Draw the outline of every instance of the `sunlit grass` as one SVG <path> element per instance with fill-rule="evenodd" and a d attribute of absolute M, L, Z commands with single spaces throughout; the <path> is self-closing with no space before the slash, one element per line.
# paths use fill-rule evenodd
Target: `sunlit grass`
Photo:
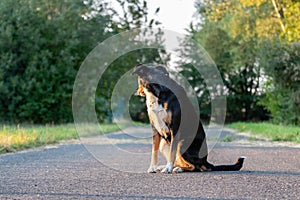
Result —
<path fill-rule="evenodd" d="M 236 122 L 238 123 L 234 123 L 227 125 L 230 128 L 232 128 L 242 132 L 248 132 L 254 135 L 262 136 L 274 141 L 288 141 L 300 143 L 300 127 L 292 126 L 277 125 L 269 123 L 263 122 L 265 123 L 256 123 L 240 122 Z"/>
<path fill-rule="evenodd" d="M 39 147 L 39 146 L 56 143 L 63 140 L 67 140 L 74 139 L 78 138 L 78 134 L 74 124 L 65 124 L 63 125 L 0 125 L 0 154 L 3 153 L 13 152 L 29 148 Z M 99 126 L 86 125 L 95 132 L 89 132 L 85 136 L 93 135 L 96 133 L 101 134 L 119 130 L 119 127 L 115 124 L 102 124 L 101 127 L 101 132 Z M 84 137 L 85 135 L 79 135 Z"/>
<path fill-rule="evenodd" d="M 3 126 L 1 130 L 0 131 L 0 153 L 9 152 L 13 152 L 17 150 L 18 149 L 23 149 L 28 148 L 34 144 L 38 141 L 38 135 L 36 131 L 34 130 L 26 130 L 22 128 L 20 128 L 20 126 L 15 127 L 9 126 Z"/>

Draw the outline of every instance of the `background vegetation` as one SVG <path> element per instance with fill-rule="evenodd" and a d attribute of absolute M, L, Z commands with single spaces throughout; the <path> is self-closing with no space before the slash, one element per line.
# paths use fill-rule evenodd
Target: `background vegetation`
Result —
<path fill-rule="evenodd" d="M 0 118 L 1 122 L 42 124 L 51 123 L 67 123 L 72 122 L 72 112 L 71 107 L 72 89 L 76 74 L 82 62 L 89 52 L 99 43 L 109 37 L 126 30 L 143 26 L 154 27 L 161 27 L 159 21 L 148 18 L 147 0 L 116 0 L 117 4 L 122 8 L 123 12 L 119 13 L 105 1 L 85 0 L 50 0 L 46 1 L 32 0 L 6 0 L 0 2 Z M 300 2 L 296 0 L 196 0 L 197 16 L 200 22 L 191 24 L 187 31 L 187 37 L 191 37 L 207 50 L 219 69 L 225 85 L 224 91 L 227 96 L 227 122 L 242 121 L 255 121 L 270 120 L 276 124 L 300 125 L 300 45 L 299 41 L 300 31 Z M 107 90 L 97 90 L 96 99 L 96 109 L 99 121 L 106 121 L 111 122 L 110 97 L 118 76 L 119 77 L 138 63 L 163 63 L 168 62 L 168 55 L 163 51 L 143 49 L 132 52 L 117 59 L 104 74 L 99 85 Z M 178 69 L 190 82 L 197 90 L 202 119 L 210 119 L 210 102 L 209 95 L 202 76 L 194 72 L 191 63 L 178 63 Z M 134 120 L 146 121 L 145 108 L 142 103 L 144 99 L 132 97 L 130 101 L 131 114 Z M 193 52 L 189 52 L 189 45 L 183 41 L 184 49 L 181 53 L 183 60 L 193 57 Z M 156 42 L 162 42 L 162 35 L 158 34 Z"/>
<path fill-rule="evenodd" d="M 198 42 L 207 50 L 219 69 L 224 82 L 228 105 L 227 108 L 227 122 L 240 121 L 259 121 L 269 119 L 278 124 L 287 124 L 300 125 L 300 59 L 300 45 L 299 41 L 300 33 L 300 24 L 298 20 L 300 16 L 300 2 L 291 0 L 222 0 L 199 0 L 195 2 L 198 10 L 198 17 L 202 20 L 198 24 L 191 26 L 189 35 Z M 209 103 L 209 96 L 205 91 L 205 84 L 202 76 L 195 76 L 189 65 L 185 65 L 181 70 L 183 74 L 187 75 L 192 85 L 202 89 L 198 91 L 199 101 L 205 113 L 209 114 Z M 183 51 L 183 56 L 188 58 L 193 56 L 193 52 Z"/>
<path fill-rule="evenodd" d="M 230 124 L 229 123 L 228 127 L 231 128 L 238 130 L 240 132 L 249 133 L 250 135 L 249 139 L 261 140 L 282 141 L 290 141 L 300 143 L 300 127 L 295 126 L 279 125 L 269 123 L 265 122 L 254 123 L 252 122 L 238 122 Z"/>
<path fill-rule="evenodd" d="M 77 0 L 73 1 L 63 0 L 37 1 L 8 0 L 0 2 L 0 111 L 0 121 L 35 123 L 63 123 L 72 122 L 71 102 L 73 85 L 77 71 L 87 54 L 100 42 L 111 36 L 130 29 L 140 27 L 142 23 L 151 26 L 159 23 L 153 20 L 147 19 L 147 1 L 117 1 L 124 12 L 124 16 L 120 16 L 116 11 L 103 1 L 85 1 Z M 109 119 L 110 111 L 109 101 L 116 78 L 140 62 L 149 62 L 153 60 L 157 60 L 158 54 L 156 50 L 139 50 L 129 55 L 123 56 L 111 65 L 109 70 L 105 72 L 103 80 L 99 85 L 106 88 L 106 93 L 97 92 L 97 108 L 99 120 Z"/>

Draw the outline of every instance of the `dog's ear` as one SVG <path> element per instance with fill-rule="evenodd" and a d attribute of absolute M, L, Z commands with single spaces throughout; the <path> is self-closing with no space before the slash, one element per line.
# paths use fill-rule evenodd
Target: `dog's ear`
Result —
<path fill-rule="evenodd" d="M 135 74 L 139 76 L 144 76 L 148 74 L 150 70 L 149 67 L 146 66 L 142 64 L 138 64 L 140 65 L 136 65 L 132 73 L 132 75 L 136 75 Z"/>

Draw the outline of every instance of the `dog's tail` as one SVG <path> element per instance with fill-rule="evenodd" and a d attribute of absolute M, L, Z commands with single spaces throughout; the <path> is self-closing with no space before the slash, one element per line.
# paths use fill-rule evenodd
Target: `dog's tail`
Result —
<path fill-rule="evenodd" d="M 235 164 L 231 165 L 219 165 L 215 166 L 207 162 L 206 166 L 205 164 L 206 169 L 205 172 L 206 170 L 211 171 L 238 171 L 242 168 L 244 161 L 247 158 L 243 156 L 241 157 L 239 157 Z"/>

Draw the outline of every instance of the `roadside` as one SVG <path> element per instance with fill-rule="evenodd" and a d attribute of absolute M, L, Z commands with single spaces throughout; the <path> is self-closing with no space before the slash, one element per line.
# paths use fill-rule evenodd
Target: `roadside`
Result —
<path fill-rule="evenodd" d="M 253 147 L 283 147 L 300 148 L 300 143 L 284 141 L 273 141 L 270 139 L 266 137 L 259 135 L 254 135 L 249 132 L 239 132 L 233 129 L 229 128 L 225 127 L 227 128 L 224 128 L 224 133 L 226 133 L 226 135 L 224 139 L 219 141 L 222 142 L 230 143 L 236 146 Z M 230 138 L 230 141 L 226 140 L 226 136 Z"/>
<path fill-rule="evenodd" d="M 70 124 L 56 125 L 52 124 L 46 125 L 32 125 L 28 124 L 22 125 L 0 125 L 0 154 L 20 151 L 22 150 L 40 147 L 42 146 L 60 143 L 60 142 L 69 140 L 73 140 L 78 138 L 78 134 L 74 124 Z M 115 124 L 104 124 L 100 127 L 102 128 L 101 133 L 107 133 L 119 130 L 121 129 Z M 90 128 L 96 131 L 94 132 L 99 132 L 99 127 L 91 124 L 84 124 Z"/>
<path fill-rule="evenodd" d="M 237 132 L 241 133 L 249 137 L 249 140 L 257 140 L 276 141 L 292 142 L 299 143 L 300 145 L 300 127 L 298 126 L 284 125 L 278 125 L 267 122 L 234 122 L 236 123 L 229 124 L 226 126 L 233 129 Z"/>
<path fill-rule="evenodd" d="M 0 154 L 20 151 L 37 148 L 47 148 L 50 146 L 57 146 L 58 144 L 73 143 L 79 143 L 78 138 L 82 140 L 83 136 L 78 134 L 73 124 L 67 124 L 65 125 L 27 126 L 6 126 L 2 125 L 2 129 L 0 129 Z M 229 126 L 236 128 L 234 129 L 226 127 L 222 129 L 213 126 L 211 127 L 205 127 L 207 138 L 210 144 L 214 144 L 222 142 L 226 142 L 241 146 L 262 146 L 293 147 L 297 148 L 300 147 L 300 143 L 286 141 L 272 141 L 275 140 L 262 134 L 252 133 L 248 128 L 254 125 L 250 123 L 245 124 L 241 123 L 237 123 Z M 122 129 L 122 131 L 112 134 L 106 135 L 110 142 L 114 143 L 143 142 L 151 143 L 151 130 L 150 126 L 141 125 Z M 107 133 L 119 131 L 120 127 L 116 124 L 106 124 L 101 126 L 102 132 Z M 294 135 L 294 137 L 289 136 L 289 138 L 297 138 L 298 134 L 300 135 L 300 127 L 299 129 L 299 133 L 297 128 L 290 128 L 288 133 L 283 135 L 282 140 L 284 140 L 285 135 Z M 89 128 L 99 132 L 99 126 L 93 126 L 89 124 Z M 276 134 L 276 139 L 280 136 L 277 132 Z M 263 128 L 267 129 L 269 128 L 265 127 Z M 134 133 L 138 131 L 138 134 Z M 93 135 L 92 138 L 96 138 Z"/>
<path fill-rule="evenodd" d="M 300 148 L 300 143 L 281 141 L 273 141 L 265 137 L 257 135 L 254 135 L 249 132 L 239 132 L 231 128 L 225 127 L 221 129 L 218 127 L 211 126 L 213 127 L 204 127 L 206 134 L 209 147 L 214 147 L 215 145 L 222 146 L 250 147 L 279 147 Z M 75 143 L 90 144 L 111 144 L 115 145 L 130 144 L 146 144 L 151 145 L 152 141 L 151 126 L 130 126 L 118 131 L 113 132 L 103 135 L 84 137 L 79 137 L 79 140 L 70 140 L 62 141 L 61 144 Z"/>

